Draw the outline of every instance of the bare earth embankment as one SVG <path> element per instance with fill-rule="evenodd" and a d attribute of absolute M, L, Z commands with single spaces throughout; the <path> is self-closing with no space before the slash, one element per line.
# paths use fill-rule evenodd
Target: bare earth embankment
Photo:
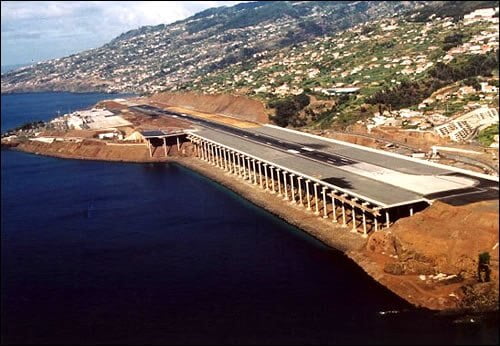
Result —
<path fill-rule="evenodd" d="M 413 304 L 437 310 L 453 309 L 489 310 L 498 306 L 498 275 L 499 265 L 498 234 L 499 230 L 498 215 L 498 201 L 486 201 L 457 207 L 438 202 L 410 218 L 399 219 L 390 229 L 376 232 L 370 236 L 366 245 L 361 251 L 352 251 L 347 254 L 377 280 Z M 478 256 L 487 251 L 491 257 L 491 282 L 478 283 Z"/>
<path fill-rule="evenodd" d="M 163 149 L 157 151 L 160 155 L 154 155 L 151 158 L 148 149 L 144 144 L 121 144 L 103 143 L 96 140 L 85 140 L 79 143 L 73 142 L 60 142 L 46 143 L 33 141 L 20 143 L 15 149 L 26 152 L 48 156 L 63 158 L 90 160 L 117 161 L 122 162 L 136 162 L 140 163 L 153 162 L 166 162 L 170 159 L 163 156 Z M 178 155 L 176 146 L 168 146 L 168 155 Z"/>
<path fill-rule="evenodd" d="M 192 92 L 186 93 L 159 93 L 148 98 L 152 101 L 167 106 L 175 106 L 197 111 L 207 113 L 226 116 L 242 120 L 261 123 L 268 123 L 269 121 L 263 104 L 259 101 L 240 96 L 224 94 L 213 95 L 211 94 L 200 94 Z"/>

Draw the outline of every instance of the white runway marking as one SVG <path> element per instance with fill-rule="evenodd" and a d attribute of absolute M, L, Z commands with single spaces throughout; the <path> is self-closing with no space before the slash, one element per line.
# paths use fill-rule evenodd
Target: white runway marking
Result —
<path fill-rule="evenodd" d="M 362 176 L 369 178 L 388 184 L 421 194 L 430 194 L 438 192 L 466 188 L 473 187 L 476 182 L 472 179 L 461 177 L 456 177 L 433 175 L 416 175 L 404 173 L 366 163 L 358 163 L 353 165 L 343 166 L 337 168 Z"/>

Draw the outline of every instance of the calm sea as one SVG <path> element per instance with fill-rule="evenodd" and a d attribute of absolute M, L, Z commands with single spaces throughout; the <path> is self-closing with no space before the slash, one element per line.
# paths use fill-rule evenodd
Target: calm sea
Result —
<path fill-rule="evenodd" d="M 78 110 L 89 108 L 101 100 L 131 96 L 126 94 L 81 93 L 65 93 L 67 92 L 55 93 L 44 92 L 42 93 L 6 94 L 1 96 L 1 131 L 2 133 L 8 130 L 19 126 L 29 122 L 42 120 L 43 121 L 49 120 L 55 117 Z"/>
<path fill-rule="evenodd" d="M 218 344 L 437 344 L 498 343 L 497 315 L 487 316 L 474 323 L 457 322 L 457 316 L 443 316 L 414 308 L 375 282 L 341 253 L 327 247 L 301 231 L 283 222 L 224 188 L 193 172 L 173 164 L 128 164 L 55 159 L 2 149 L 1 168 L 1 333 L 2 343 L 23 343 Z M 85 107 L 110 95 L 88 94 L 45 94 L 2 95 L 2 126 L 14 126 L 30 120 L 50 118 L 62 105 L 71 109 Z"/>

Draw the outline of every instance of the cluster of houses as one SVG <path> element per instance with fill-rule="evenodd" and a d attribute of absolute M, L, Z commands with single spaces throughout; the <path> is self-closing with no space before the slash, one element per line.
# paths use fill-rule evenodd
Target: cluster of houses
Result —
<path fill-rule="evenodd" d="M 467 25 L 480 21 L 487 21 L 492 23 L 497 24 L 499 23 L 499 19 L 498 15 L 499 11 L 499 7 L 495 7 L 497 8 L 490 8 L 478 9 L 464 16 L 464 24 Z"/>
<path fill-rule="evenodd" d="M 282 39 L 287 31 L 296 27 L 296 20 L 290 17 L 284 17 L 272 23 L 231 29 L 218 34 L 191 31 L 191 26 L 201 19 L 192 19 L 188 21 L 180 21 L 164 27 L 164 29 L 118 39 L 105 46 L 66 57 L 37 64 L 35 69 L 25 70 L 35 77 L 24 83 L 25 86 L 35 86 L 47 80 L 51 81 L 72 80 L 76 78 L 99 85 L 108 92 L 137 92 L 152 93 L 167 90 L 177 90 L 177 86 L 192 80 L 208 67 L 220 63 L 225 57 L 244 49 L 259 50 L 263 43 Z M 255 53 L 254 57 L 265 55 L 266 51 Z"/>
<path fill-rule="evenodd" d="M 463 142 L 471 138 L 481 130 L 491 125 L 499 123 L 499 115 L 497 109 L 484 106 L 451 119 L 438 113 L 435 113 L 423 116 L 422 112 L 406 109 L 390 112 L 386 111 L 382 114 L 376 112 L 367 125 L 368 130 L 380 126 L 403 127 L 407 124 L 416 130 L 432 130 L 441 137 L 450 139 L 455 142 Z"/>
<path fill-rule="evenodd" d="M 228 74 L 221 80 L 219 71 L 196 78 L 190 88 L 209 93 L 223 92 L 236 89 L 245 90 L 247 94 L 262 95 L 274 95 L 280 97 L 303 93 L 304 82 L 316 80 L 309 89 L 328 95 L 336 95 L 343 92 L 332 91 L 333 89 L 365 87 L 378 87 L 384 78 L 391 77 L 393 83 L 398 84 L 398 78 L 413 77 L 423 73 L 440 61 L 447 63 L 460 54 L 484 54 L 498 48 L 497 8 L 475 10 L 466 16 L 466 24 L 483 26 L 484 22 L 492 25 L 486 29 L 479 31 L 464 43 L 436 56 L 442 43 L 442 32 L 460 32 L 464 27 L 449 18 L 439 18 L 434 15 L 428 23 L 413 23 L 395 18 L 388 18 L 361 24 L 337 34 L 318 38 L 310 43 L 284 50 L 276 54 L 259 54 L 259 59 L 251 70 L 239 68 L 240 64 L 236 64 Z M 384 45 L 382 54 L 365 54 L 366 48 L 374 42 L 393 45 L 387 48 Z M 386 53 L 395 45 L 402 47 L 411 47 L 391 54 Z M 332 61 L 338 62 L 333 68 L 329 67 Z"/>
<path fill-rule="evenodd" d="M 449 137 L 452 141 L 459 142 L 465 141 L 474 135 L 479 130 L 494 124 L 498 124 L 499 118 L 498 110 L 495 108 L 481 107 L 458 117 L 442 125 L 435 127 L 434 131 L 442 137 Z"/>

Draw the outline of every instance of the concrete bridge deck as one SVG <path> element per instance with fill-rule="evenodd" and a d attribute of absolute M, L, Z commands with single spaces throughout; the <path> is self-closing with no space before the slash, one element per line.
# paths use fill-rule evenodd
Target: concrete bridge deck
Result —
<path fill-rule="evenodd" d="M 203 131 L 213 140 L 218 137 L 234 148 L 246 148 L 249 152 L 260 153 L 276 164 L 285 163 L 300 171 L 356 193 L 360 193 L 370 199 L 379 201 L 381 205 L 391 205 L 420 200 L 429 200 L 436 196 L 443 198 L 450 196 L 456 196 L 458 191 L 466 191 L 469 199 L 471 194 L 483 195 L 487 191 L 491 196 L 491 185 L 498 185 L 498 178 L 489 177 L 471 172 L 401 156 L 345 142 L 323 138 L 305 133 L 267 125 L 242 129 L 236 128 L 185 113 L 177 113 L 149 105 L 137 105 L 134 110 L 157 115 L 181 117 L 194 123 L 199 131 Z"/>
<path fill-rule="evenodd" d="M 359 175 L 350 172 L 339 168 L 335 166 L 301 157 L 289 152 L 279 150 L 228 134 L 211 129 L 200 128 L 195 133 L 196 135 L 227 146 L 262 159 L 318 179 L 347 190 L 366 197 L 376 202 L 382 206 L 389 206 L 417 200 L 422 200 L 422 195 L 415 193 Z"/>

